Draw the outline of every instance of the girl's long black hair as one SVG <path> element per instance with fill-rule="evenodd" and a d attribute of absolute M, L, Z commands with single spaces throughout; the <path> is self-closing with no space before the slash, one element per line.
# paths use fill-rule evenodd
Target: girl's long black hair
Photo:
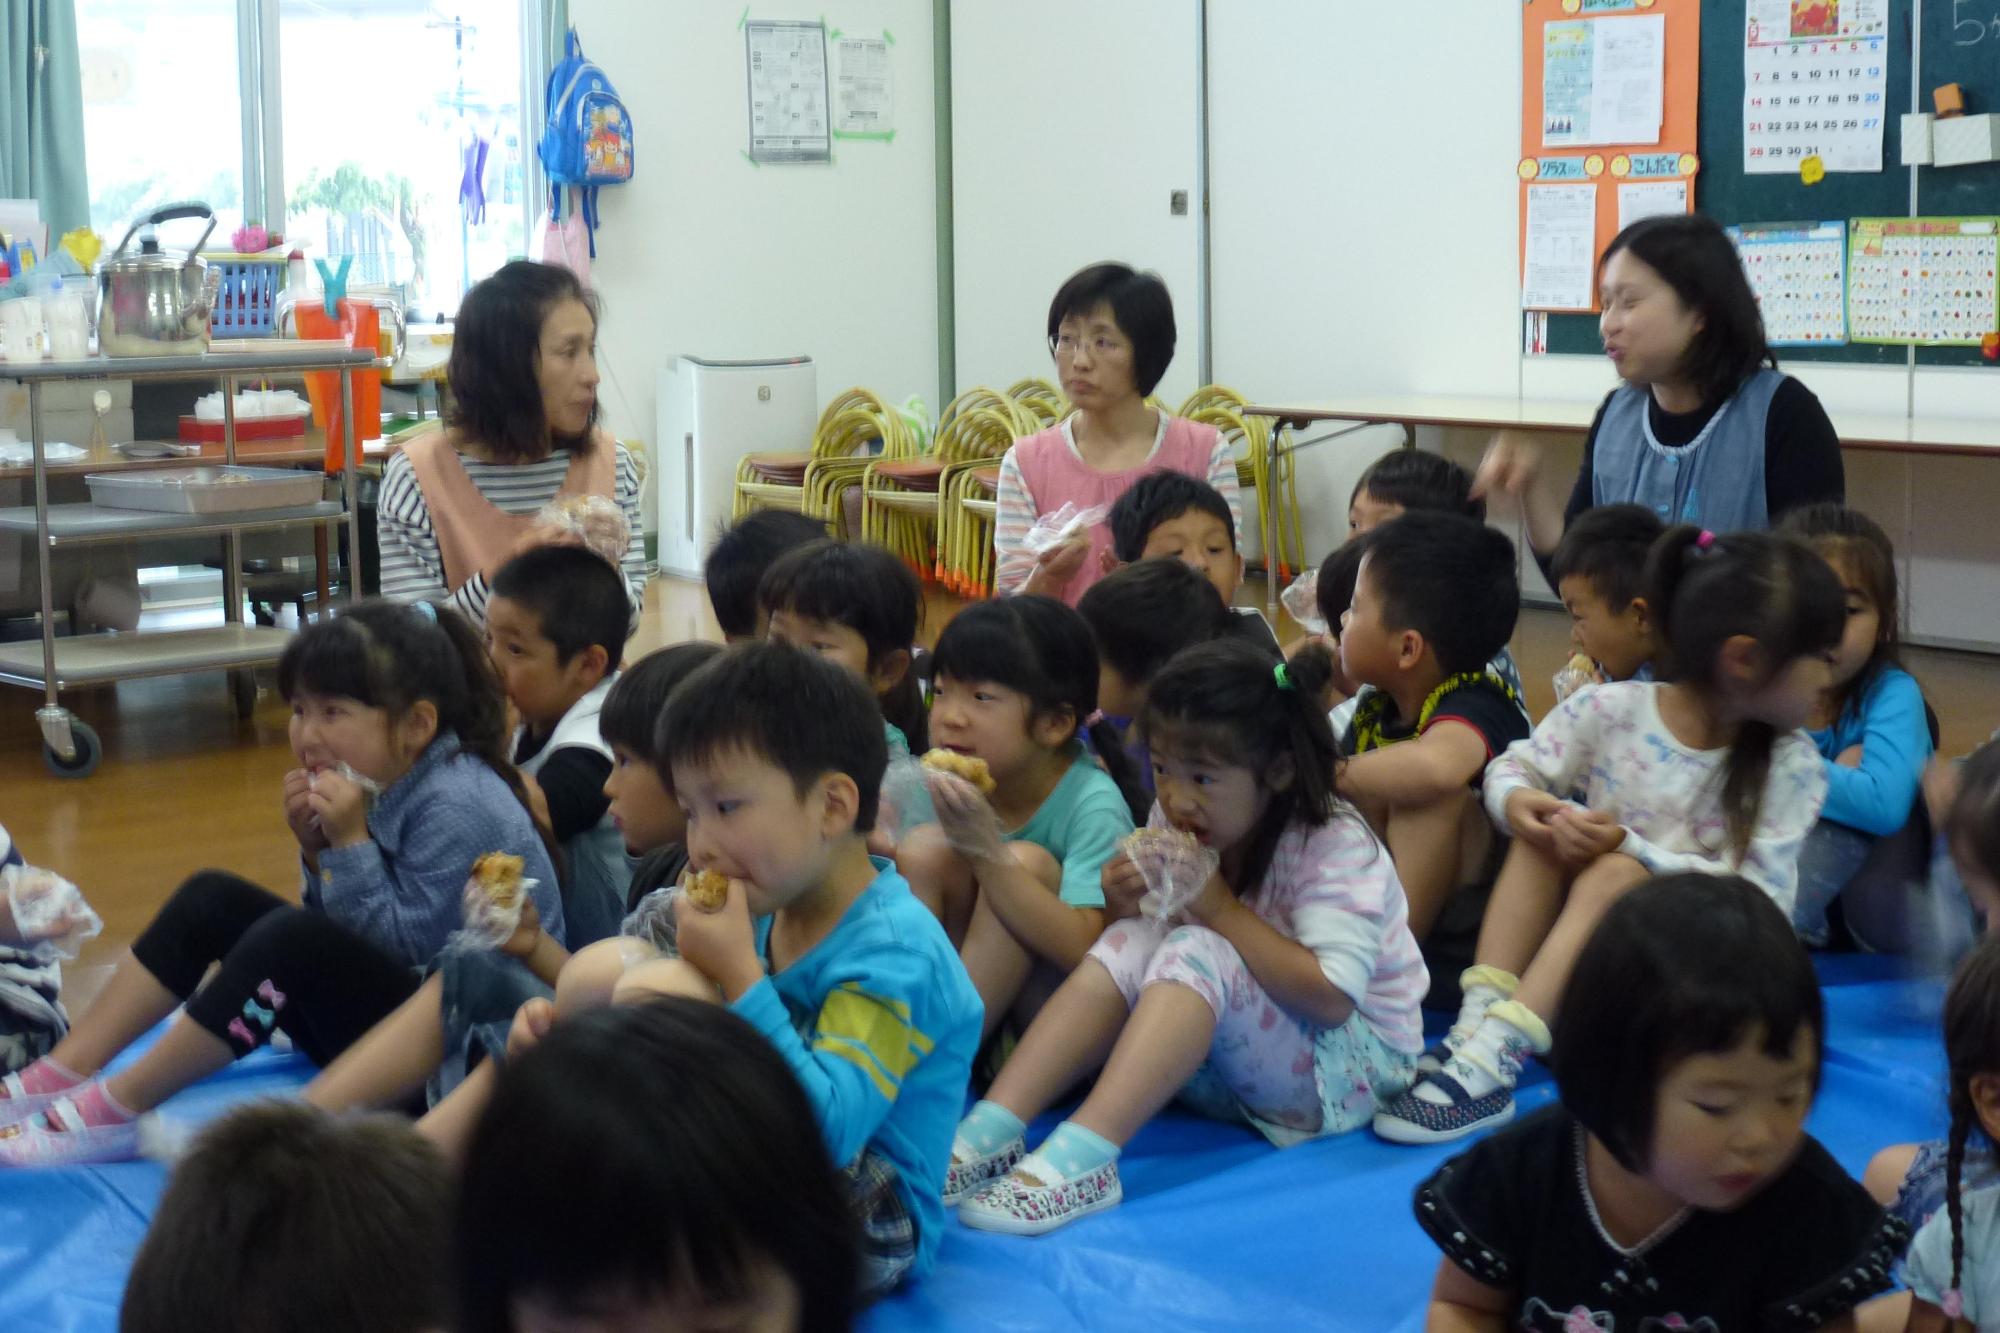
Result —
<path fill-rule="evenodd" d="M 1971 1086 L 1972 1079 L 1980 1074 L 2000 1075 L 2000 936 L 1988 933 L 1960 965 L 1946 997 L 1943 1015 L 1943 1034 L 1948 1066 L 1948 1104 L 1950 1120 L 1947 1142 L 1945 1203 L 1951 1230 L 1951 1289 L 1960 1289 L 1964 1251 L 1962 1192 L 1963 1161 L 1972 1132 L 1982 1126 Z"/>
<path fill-rule="evenodd" d="M 1766 681 L 1774 679 L 1800 658 L 1832 651 L 1844 629 L 1845 599 L 1842 587 L 1825 560 L 1797 539 L 1747 532 L 1716 536 L 1690 524 L 1664 532 L 1650 553 L 1646 580 L 1650 606 L 1664 634 L 1669 679 L 1688 684 L 1712 698 L 1719 686 L 1718 656 L 1726 641 L 1742 635 L 1754 640 L 1762 654 Z M 1741 724 L 1727 760 L 1722 802 L 1732 848 L 1740 864 L 1754 833 L 1777 736 L 1770 724 L 1753 720 Z"/>
<path fill-rule="evenodd" d="M 278 665 L 279 692 L 289 702 L 301 694 L 348 698 L 398 719 L 419 701 L 430 701 L 438 713 L 438 734 L 453 733 L 463 750 L 488 765 L 528 811 L 555 867 L 564 863 L 548 831 L 533 816 L 524 785 L 512 759 L 504 695 L 481 635 L 459 613 L 439 605 L 402 603 L 379 598 L 366 600 L 329 619 L 309 624 L 287 645 Z"/>
<path fill-rule="evenodd" d="M 1337 743 L 1319 699 L 1329 680 L 1330 657 L 1318 646 L 1302 651 L 1287 665 L 1272 648 L 1239 638 L 1214 640 L 1178 652 L 1152 679 L 1140 730 L 1150 750 L 1246 769 L 1264 779 L 1282 759 L 1290 759 L 1291 782 L 1273 790 L 1263 815 L 1248 836 L 1233 890 L 1240 896 L 1254 891 L 1262 882 L 1283 832 L 1292 824 L 1322 825 L 1346 809 L 1334 791 Z"/>
<path fill-rule="evenodd" d="M 1099 663 L 1090 627 L 1078 612 L 1057 599 L 1025 594 L 975 603 L 960 611 L 940 634 L 932 658 L 933 675 L 967 682 L 988 681 L 1026 696 L 1037 713 L 1067 714 L 1076 730 L 1084 735 L 1131 808 L 1135 821 L 1144 822 L 1152 804 L 1112 723 L 1098 715 Z"/>

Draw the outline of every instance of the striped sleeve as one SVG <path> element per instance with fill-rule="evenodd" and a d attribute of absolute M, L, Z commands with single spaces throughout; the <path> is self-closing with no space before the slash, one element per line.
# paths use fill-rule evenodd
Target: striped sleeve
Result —
<path fill-rule="evenodd" d="M 996 592 L 1003 596 L 1017 592 L 1033 572 L 1037 557 L 1024 546 L 1025 539 L 1037 516 L 1035 502 L 1017 462 L 1016 449 L 1010 448 L 1003 458 L 996 495 L 996 515 L 994 531 Z"/>
<path fill-rule="evenodd" d="M 378 500 L 377 541 L 380 560 L 379 591 L 383 597 L 406 602 L 443 599 L 447 591 L 440 552 L 427 507 L 409 459 L 398 452 L 386 465 Z"/>
<path fill-rule="evenodd" d="M 616 497 L 627 521 L 629 530 L 628 545 L 621 563 L 621 570 L 627 583 L 632 606 L 632 628 L 636 630 L 639 615 L 642 608 L 647 575 L 641 512 L 642 483 L 637 462 L 628 448 L 621 442 L 616 447 L 617 470 Z"/>
<path fill-rule="evenodd" d="M 1240 551 L 1244 541 L 1243 515 L 1238 468 L 1228 439 L 1219 439 L 1211 457 L 1207 481 L 1225 500 L 1230 511 L 1237 544 Z"/>

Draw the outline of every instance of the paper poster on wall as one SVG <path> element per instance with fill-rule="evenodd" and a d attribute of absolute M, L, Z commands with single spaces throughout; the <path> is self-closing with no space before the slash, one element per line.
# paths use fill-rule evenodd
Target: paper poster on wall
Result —
<path fill-rule="evenodd" d="M 1621 231 L 1632 223 L 1647 217 L 1686 214 L 1689 210 L 1689 182 L 1684 179 L 1655 181 L 1623 182 L 1617 186 L 1618 226 Z"/>
<path fill-rule="evenodd" d="M 1543 32 L 1543 146 L 1548 147 L 1658 143 L 1664 100 L 1665 19 L 1663 14 L 1547 23 Z"/>
<path fill-rule="evenodd" d="M 884 38 L 843 37 L 836 44 L 836 81 L 834 131 L 841 136 L 889 137 L 895 131 L 888 41 Z"/>
<path fill-rule="evenodd" d="M 750 156 L 753 161 L 775 163 L 823 163 L 831 161 L 827 65 L 824 24 L 818 22 L 750 20 L 745 23 L 750 123 Z"/>
<path fill-rule="evenodd" d="M 2000 217 L 1964 217 L 1956 218 L 1857 218 L 1849 222 L 1848 245 L 1850 338 L 1855 342 L 1931 345 L 1976 345 L 2000 325 Z"/>
<path fill-rule="evenodd" d="M 1532 185 L 1527 187 L 1525 249 L 1521 305 L 1525 310 L 1589 310 L 1593 303 L 1597 185 Z"/>
<path fill-rule="evenodd" d="M 1817 155 L 1828 172 L 1872 172 L 1881 170 L 1889 42 L 1887 0 L 1747 0 L 1745 33 L 1744 168 L 1746 174 L 1796 173 L 1804 159 Z"/>
<path fill-rule="evenodd" d="M 1847 342 L 1846 226 L 1840 221 L 1804 225 L 1734 226 L 1729 228 L 1761 311 L 1768 342 L 1775 346 L 1822 346 Z"/>

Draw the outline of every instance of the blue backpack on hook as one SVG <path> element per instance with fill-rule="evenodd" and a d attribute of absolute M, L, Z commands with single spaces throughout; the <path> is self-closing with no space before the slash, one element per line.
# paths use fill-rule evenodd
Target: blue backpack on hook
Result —
<path fill-rule="evenodd" d="M 546 124 L 537 152 L 551 186 L 551 213 L 561 219 L 565 189 L 575 187 L 579 191 L 591 256 L 595 258 L 595 231 L 597 227 L 597 190 L 602 185 L 629 182 L 634 168 L 632 121 L 614 87 L 599 67 L 585 59 L 577 32 L 572 27 L 567 34 L 564 57 L 552 70 L 545 89 Z"/>

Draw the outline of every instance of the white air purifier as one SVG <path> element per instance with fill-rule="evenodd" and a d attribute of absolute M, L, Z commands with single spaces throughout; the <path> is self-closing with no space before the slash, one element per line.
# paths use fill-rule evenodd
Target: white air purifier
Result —
<path fill-rule="evenodd" d="M 731 519 L 737 465 L 744 454 L 762 452 L 808 452 L 819 410 L 815 364 L 808 356 L 778 360 L 710 360 L 684 355 L 659 373 L 656 463 L 660 566 L 663 573 L 698 578 L 706 552 Z"/>

